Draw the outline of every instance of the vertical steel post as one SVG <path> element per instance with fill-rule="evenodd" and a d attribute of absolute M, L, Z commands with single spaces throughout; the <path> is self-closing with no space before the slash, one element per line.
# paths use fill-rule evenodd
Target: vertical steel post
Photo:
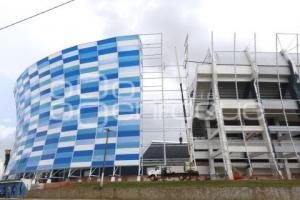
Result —
<path fill-rule="evenodd" d="M 211 34 L 211 53 L 212 73 L 212 86 L 214 102 L 215 113 L 218 124 L 219 135 L 221 147 L 222 154 L 223 156 L 223 160 L 225 171 L 227 174 L 229 180 L 233 180 L 234 179 L 233 174 L 231 162 L 229 152 L 228 143 L 225 128 L 223 116 L 223 112 L 220 103 L 220 98 L 218 88 L 218 83 L 217 68 L 216 59 L 214 54 L 214 50 L 213 31 Z"/>
<path fill-rule="evenodd" d="M 106 157 L 107 148 L 108 138 L 108 134 L 112 131 L 108 128 L 106 128 L 104 132 L 106 133 L 106 141 L 104 151 L 104 156 L 103 160 L 102 171 L 100 185 L 101 189 L 103 187 L 104 177 L 105 169 L 106 165 L 105 167 Z"/>

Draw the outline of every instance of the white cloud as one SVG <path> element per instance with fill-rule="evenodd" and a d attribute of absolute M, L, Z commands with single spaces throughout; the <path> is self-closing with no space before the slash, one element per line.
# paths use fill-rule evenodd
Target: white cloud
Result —
<path fill-rule="evenodd" d="M 15 130 L 16 130 L 14 126 L 8 126 L 4 124 L 0 124 L 0 140 L 11 139 L 13 139 L 15 134 Z"/>
<path fill-rule="evenodd" d="M 6 124 L 11 124 L 13 121 L 9 118 L 5 118 L 0 121 Z"/>

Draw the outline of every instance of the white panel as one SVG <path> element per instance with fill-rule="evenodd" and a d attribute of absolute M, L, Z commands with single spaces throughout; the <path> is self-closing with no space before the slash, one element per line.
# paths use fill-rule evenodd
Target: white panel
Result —
<path fill-rule="evenodd" d="M 82 123 L 80 120 L 78 123 L 78 130 L 81 129 L 96 128 L 97 128 L 97 122 L 89 123 Z"/>
<path fill-rule="evenodd" d="M 58 99 L 51 102 L 52 106 L 64 104 L 64 98 L 60 98 L 62 99 Z"/>
<path fill-rule="evenodd" d="M 106 84 L 101 84 L 99 89 L 100 91 L 104 91 L 118 89 L 119 85 L 119 84 L 116 80 L 114 83 Z"/>
<path fill-rule="evenodd" d="M 118 166 L 132 166 L 139 165 L 139 160 L 125 160 L 123 161 L 115 161 L 115 165 Z"/>
<path fill-rule="evenodd" d="M 140 72 L 138 66 L 134 67 L 126 67 L 126 71 L 124 67 L 120 72 L 119 70 L 119 76 L 120 78 L 125 77 L 133 77 L 140 76 Z"/>
<path fill-rule="evenodd" d="M 90 144 L 88 145 L 76 145 L 74 149 L 74 151 L 78 151 L 89 150 L 94 150 L 95 145 L 94 144 Z"/>
<path fill-rule="evenodd" d="M 60 108 L 60 109 L 51 110 L 51 117 L 55 116 L 59 116 L 63 114 L 64 110 L 64 108 Z"/>
<path fill-rule="evenodd" d="M 129 115 L 120 115 L 118 116 L 118 120 L 139 120 L 140 118 L 140 114 L 131 114 Z"/>
<path fill-rule="evenodd" d="M 48 165 L 52 165 L 54 161 L 54 159 L 50 159 L 52 160 L 40 160 L 39 164 L 37 165 L 39 166 Z"/>
<path fill-rule="evenodd" d="M 47 75 L 39 79 L 40 84 L 41 83 L 50 79 L 51 79 L 51 76 L 49 75 Z M 45 85 L 41 87 L 40 88 L 41 92 L 42 91 L 45 89 L 47 89 L 47 87 L 45 87 L 51 84 L 47 84 L 47 85 Z"/>
<path fill-rule="evenodd" d="M 38 69 L 39 73 L 40 74 L 48 70 L 49 70 L 49 65 L 47 65 L 42 68 Z"/>
<path fill-rule="evenodd" d="M 77 55 L 78 55 L 78 50 L 76 50 L 66 53 L 62 54 L 62 57 L 65 58 L 71 57 Z"/>
<path fill-rule="evenodd" d="M 139 46 L 139 41 L 137 40 L 126 40 L 122 41 L 118 41 L 117 44 L 118 47 L 129 46 Z"/>
<path fill-rule="evenodd" d="M 117 147 L 116 152 L 117 155 L 124 154 L 139 154 L 139 148 L 122 148 L 118 149 Z"/>
<path fill-rule="evenodd" d="M 80 64 L 80 68 L 83 69 L 81 68 L 86 68 L 98 66 L 98 61 L 94 61 L 96 62 L 92 62 Z"/>
<path fill-rule="evenodd" d="M 114 69 L 118 68 L 118 63 L 110 63 L 108 64 L 100 64 L 99 71 L 100 69 L 100 72 L 104 70 Z"/>
<path fill-rule="evenodd" d="M 119 113 L 118 109 L 114 109 L 110 110 L 107 110 L 98 112 L 98 116 L 104 116 L 102 117 L 109 116 L 113 116 L 118 115 L 118 111 Z"/>
<path fill-rule="evenodd" d="M 118 53 L 108 53 L 110 54 L 99 55 L 99 59 L 104 61 L 105 60 L 118 59 Z"/>
<path fill-rule="evenodd" d="M 43 151 L 33 151 L 35 152 L 31 152 L 31 157 L 37 156 L 41 156 L 43 153 Z"/>
<path fill-rule="evenodd" d="M 67 142 L 60 142 L 58 143 L 58 147 L 67 147 L 74 146 L 75 145 L 75 141 L 71 141 Z"/>
<path fill-rule="evenodd" d="M 139 50 L 139 46 L 135 45 L 131 45 L 133 46 L 122 46 L 118 47 L 118 51 L 126 51 Z"/>
<path fill-rule="evenodd" d="M 55 88 L 58 87 L 64 88 L 65 84 L 65 81 L 63 79 L 59 79 L 59 80 L 52 81 L 51 84 L 51 88 Z"/>
<path fill-rule="evenodd" d="M 33 145 L 33 147 L 41 146 L 45 144 L 45 140 L 40 140 L 42 141 L 35 141 Z"/>
<path fill-rule="evenodd" d="M 82 99 L 83 98 L 94 98 L 99 96 L 99 93 L 97 92 L 88 92 L 90 93 L 85 93 L 80 95 Z"/>
<path fill-rule="evenodd" d="M 97 71 L 98 72 L 87 73 L 83 73 L 80 75 L 80 79 L 82 80 L 86 80 L 87 78 L 87 80 L 92 79 L 94 79 L 98 81 L 99 79 L 99 72 Z"/>
<path fill-rule="evenodd" d="M 89 47 L 97 46 L 97 42 L 91 42 L 87 43 L 78 45 L 78 48 L 81 49 Z"/>
<path fill-rule="evenodd" d="M 48 125 L 44 125 L 44 126 L 41 127 L 41 126 L 37 128 L 37 132 L 45 131 L 48 130 Z"/>
<path fill-rule="evenodd" d="M 73 131 L 61 132 L 60 137 L 63 137 L 74 136 L 78 133 L 77 132 L 76 130 L 71 130 Z"/>
<path fill-rule="evenodd" d="M 106 138 L 96 138 L 95 143 L 96 144 L 105 144 L 106 142 Z M 114 137 L 109 137 L 108 139 L 108 143 L 116 143 L 117 139 Z"/>
<path fill-rule="evenodd" d="M 50 64 L 50 69 L 56 68 L 57 67 L 63 65 L 63 60 L 60 60 L 54 63 Z"/>
<path fill-rule="evenodd" d="M 47 84 L 39 88 L 39 91 L 43 91 L 50 88 L 52 86 L 49 84 Z"/>
<path fill-rule="evenodd" d="M 90 167 L 91 166 L 91 162 L 78 162 L 74 163 L 75 162 L 71 163 L 71 168 L 84 167 Z"/>
<path fill-rule="evenodd" d="M 80 64 L 79 60 L 74 60 L 76 61 L 69 62 L 64 64 L 64 68 L 67 68 L 75 66 Z M 77 50 L 74 54 L 78 54 Z"/>

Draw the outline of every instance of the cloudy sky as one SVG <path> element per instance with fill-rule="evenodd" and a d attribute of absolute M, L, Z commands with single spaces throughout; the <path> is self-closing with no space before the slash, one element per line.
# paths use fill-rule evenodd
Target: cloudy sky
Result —
<path fill-rule="evenodd" d="M 193 59 L 203 60 L 203 53 L 208 49 L 210 31 L 214 31 L 217 48 L 232 48 L 233 32 L 237 32 L 237 39 L 238 47 L 242 49 L 252 43 L 252 33 L 257 31 L 258 50 L 266 50 L 271 51 L 275 49 L 275 32 L 300 32 L 299 19 L 300 19 L 299 0 L 173 0 L 77 0 L 72 3 L 31 20 L 4 30 L 0 32 L 0 135 L 0 156 L 4 149 L 11 147 L 15 128 L 15 110 L 13 94 L 13 89 L 15 81 L 22 71 L 27 67 L 38 60 L 54 52 L 76 44 L 93 41 L 117 35 L 162 32 L 164 36 L 166 60 L 173 63 L 170 53 L 176 45 L 181 56 L 183 52 L 183 43 L 186 33 L 190 34 L 191 55 Z M 64 0 L 12 0 L 8 1 L 0 0 L 0 27 L 29 16 L 64 2 Z"/>

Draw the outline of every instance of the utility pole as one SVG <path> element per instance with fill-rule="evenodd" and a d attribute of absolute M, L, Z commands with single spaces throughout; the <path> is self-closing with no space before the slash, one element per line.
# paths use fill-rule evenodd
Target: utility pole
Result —
<path fill-rule="evenodd" d="M 107 129 L 104 129 L 104 133 L 106 134 L 106 140 L 104 150 L 104 155 L 102 169 L 101 179 L 100 184 L 100 188 L 103 188 L 104 177 L 105 169 L 106 155 L 107 151 L 108 135 L 111 131 L 112 132 L 109 128 L 105 128 Z"/>

